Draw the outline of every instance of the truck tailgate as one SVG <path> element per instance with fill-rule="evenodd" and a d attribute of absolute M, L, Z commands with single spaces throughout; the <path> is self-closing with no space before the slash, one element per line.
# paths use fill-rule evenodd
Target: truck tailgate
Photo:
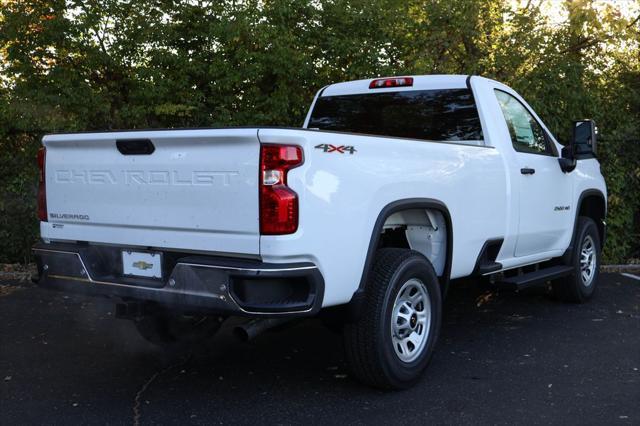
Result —
<path fill-rule="evenodd" d="M 258 205 L 259 143 L 256 129 L 201 129 L 70 134 L 44 136 L 43 143 L 46 147 L 46 186 L 48 222 L 41 222 L 42 238 L 54 240 L 75 240 L 115 244 L 255 255 L 259 253 L 259 218 Z"/>

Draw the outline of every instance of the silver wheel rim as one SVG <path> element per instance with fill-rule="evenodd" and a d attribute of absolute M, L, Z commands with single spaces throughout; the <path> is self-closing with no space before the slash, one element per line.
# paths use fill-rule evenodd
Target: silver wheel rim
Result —
<path fill-rule="evenodd" d="M 396 354 L 401 361 L 409 363 L 418 358 L 425 348 L 430 333 L 431 313 L 431 304 L 428 292 L 424 283 L 418 279 L 412 278 L 403 284 L 396 297 L 392 311 L 391 334 L 393 346 Z"/>
<path fill-rule="evenodd" d="M 597 264 L 595 244 L 593 238 L 588 234 L 584 239 L 582 243 L 580 255 L 580 263 L 582 284 L 586 287 L 588 287 L 592 284 Z"/>

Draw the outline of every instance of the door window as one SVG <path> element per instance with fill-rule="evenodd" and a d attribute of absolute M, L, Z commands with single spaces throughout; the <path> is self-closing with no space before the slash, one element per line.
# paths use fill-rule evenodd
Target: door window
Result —
<path fill-rule="evenodd" d="M 526 108 L 516 98 L 509 94 L 499 90 L 495 90 L 496 96 L 499 103 L 508 127 L 514 149 L 519 152 L 554 155 L 549 142 L 544 131 L 540 125 Z"/>

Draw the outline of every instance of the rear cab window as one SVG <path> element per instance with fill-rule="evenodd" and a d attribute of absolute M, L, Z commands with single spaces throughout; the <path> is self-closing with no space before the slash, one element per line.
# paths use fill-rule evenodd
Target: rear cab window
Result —
<path fill-rule="evenodd" d="M 329 96 L 320 96 L 316 101 L 306 128 L 321 130 L 415 139 L 428 141 L 447 142 L 482 141 L 483 137 L 479 116 L 473 95 L 470 89 L 455 89 L 412 90 Z"/>

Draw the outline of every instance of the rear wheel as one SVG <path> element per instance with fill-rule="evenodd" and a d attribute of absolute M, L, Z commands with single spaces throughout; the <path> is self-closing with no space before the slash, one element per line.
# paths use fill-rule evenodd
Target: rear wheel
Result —
<path fill-rule="evenodd" d="M 197 315 L 189 315 L 164 311 L 159 311 L 133 320 L 140 335 L 148 341 L 158 346 L 168 348 L 176 347 L 195 343 L 214 336 L 221 326 L 222 322 L 222 318 L 217 316 Z"/>
<path fill-rule="evenodd" d="M 591 218 L 585 217 L 579 217 L 577 231 L 571 260 L 574 271 L 567 277 L 553 282 L 553 291 L 557 298 L 565 302 L 578 303 L 583 303 L 589 300 L 596 292 L 598 283 L 601 251 L 600 240 L 598 230 L 595 223 Z"/>
<path fill-rule="evenodd" d="M 441 313 L 441 293 L 437 277 L 430 262 L 420 253 L 405 249 L 388 248 L 379 250 L 367 283 L 363 311 L 357 321 L 345 325 L 344 332 L 347 360 L 354 375 L 364 383 L 381 388 L 408 388 L 417 381 L 429 362 L 439 333 Z"/>

